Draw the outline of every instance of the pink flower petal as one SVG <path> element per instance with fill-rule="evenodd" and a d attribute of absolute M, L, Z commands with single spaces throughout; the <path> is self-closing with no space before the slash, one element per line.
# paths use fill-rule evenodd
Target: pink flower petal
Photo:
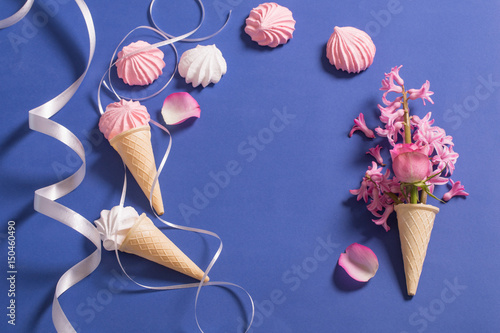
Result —
<path fill-rule="evenodd" d="M 181 123 L 192 117 L 200 118 L 200 107 L 196 100 L 187 92 L 179 92 L 169 95 L 164 101 L 161 113 L 167 125 L 175 125 Z"/>
<path fill-rule="evenodd" d="M 338 262 L 340 266 L 344 268 L 347 273 L 354 279 L 361 282 L 366 282 L 374 276 L 378 269 L 379 265 L 377 257 L 372 250 L 367 247 L 354 242 L 346 249 L 346 253 L 341 254 Z"/>

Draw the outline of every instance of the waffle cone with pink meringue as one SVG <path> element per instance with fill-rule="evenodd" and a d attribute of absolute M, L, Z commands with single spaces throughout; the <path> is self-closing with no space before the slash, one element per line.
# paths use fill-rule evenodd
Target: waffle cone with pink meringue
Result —
<path fill-rule="evenodd" d="M 149 125 L 146 125 L 128 130 L 117 135 L 110 140 L 110 144 L 120 155 L 129 170 L 136 180 L 146 196 L 149 198 L 154 179 L 157 173 L 155 161 L 151 143 L 151 134 Z M 163 203 L 159 183 L 157 182 L 153 191 L 152 204 L 158 215 L 162 215 L 164 211 Z"/>
<path fill-rule="evenodd" d="M 155 177 L 157 173 L 155 161 L 151 141 L 151 135 L 149 123 L 150 117 L 145 106 L 136 101 L 127 101 L 122 99 L 118 102 L 110 104 L 107 107 L 99 122 L 99 128 L 109 142 L 120 155 L 122 159 L 140 186 L 147 198 L 149 198 Z M 152 202 L 153 207 L 158 215 L 163 215 L 164 209 L 159 182 L 157 182 L 153 191 Z"/>

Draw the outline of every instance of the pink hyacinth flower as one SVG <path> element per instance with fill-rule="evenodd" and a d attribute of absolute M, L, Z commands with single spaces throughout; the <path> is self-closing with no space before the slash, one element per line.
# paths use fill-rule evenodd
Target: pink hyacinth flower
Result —
<path fill-rule="evenodd" d="M 382 82 L 382 87 L 379 89 L 389 91 L 401 93 L 402 91 L 402 87 L 399 87 L 393 83 L 395 80 L 398 85 L 403 86 L 404 84 L 404 80 L 400 77 L 399 72 L 399 71 L 402 66 L 402 65 L 398 67 L 396 66 L 392 68 L 390 73 L 385 73 L 385 78 Z"/>
<path fill-rule="evenodd" d="M 369 186 L 369 182 L 368 180 L 364 178 L 359 189 L 351 190 L 349 190 L 350 193 L 357 196 L 357 201 L 359 201 L 362 199 L 366 202 L 368 201 L 369 191 L 370 193 Z"/>
<path fill-rule="evenodd" d="M 347 273 L 351 277 L 355 280 L 361 282 L 366 282 L 372 278 L 377 272 L 379 265 L 378 259 L 372 250 L 367 247 L 357 243 L 354 243 L 347 247 L 346 252 L 341 254 L 339 258 L 338 263 Z"/>
<path fill-rule="evenodd" d="M 429 177 L 432 171 L 432 164 L 430 161 L 428 156 L 429 150 L 428 146 L 418 146 L 412 143 L 410 144 L 396 144 L 394 148 L 390 152 L 393 163 L 393 170 L 398 180 L 405 183 L 412 183 L 424 180 Z"/>
<path fill-rule="evenodd" d="M 375 138 L 375 136 L 372 130 L 368 128 L 365 122 L 364 116 L 361 112 L 358 117 L 353 120 L 355 124 L 352 128 L 349 134 L 349 137 L 352 137 L 353 133 L 358 130 L 362 131 L 368 138 Z"/>
<path fill-rule="evenodd" d="M 441 185 L 446 185 L 449 181 L 449 179 L 444 177 L 438 176 L 434 176 L 436 177 L 431 178 L 427 183 L 430 193 L 434 193 L 434 189 L 436 185 L 440 186 Z M 436 174 L 436 172 L 439 172 L 439 170 L 434 170 L 431 175 L 432 176 Z"/>
<path fill-rule="evenodd" d="M 454 181 L 450 179 L 450 183 L 452 184 L 452 189 L 443 195 L 443 200 L 445 201 L 449 201 L 452 197 L 457 196 L 467 196 L 470 194 L 466 192 L 465 193 L 464 187 L 465 186 L 461 185 L 460 181 L 454 182 Z"/>
<path fill-rule="evenodd" d="M 403 65 L 393 67 L 390 73 L 395 81 L 400 85 L 403 86 L 404 84 L 404 80 L 400 77 L 399 72 Z"/>
<path fill-rule="evenodd" d="M 430 82 L 427 80 L 422 86 L 420 89 L 409 89 L 408 91 L 409 95 L 408 98 L 412 100 L 416 100 L 416 99 L 420 98 L 423 100 L 423 104 L 426 105 L 425 100 L 427 100 L 433 104 L 434 104 L 433 100 L 429 97 L 435 93 L 431 91 L 429 91 L 430 86 Z"/>
<path fill-rule="evenodd" d="M 394 83 L 394 77 L 391 75 L 387 76 L 386 77 L 386 78 L 382 80 L 382 88 L 381 86 L 380 90 L 387 91 L 383 94 L 386 95 L 391 92 L 402 93 L 402 87 Z"/>
<path fill-rule="evenodd" d="M 455 169 L 455 165 L 459 155 L 458 153 L 454 152 L 453 147 L 449 147 L 445 145 L 434 145 L 436 150 L 436 155 L 432 158 L 432 162 L 438 165 L 438 169 L 446 168 L 445 176 L 452 175 Z"/>
<path fill-rule="evenodd" d="M 404 134 L 403 127 L 404 129 L 404 122 L 402 121 L 395 121 L 392 125 L 386 124 L 384 129 L 380 128 L 382 127 L 377 127 L 375 130 L 378 135 L 382 137 L 387 137 L 387 138 L 389 142 L 392 146 L 395 146 L 398 139 L 398 135 L 399 135 L 403 136 Z"/>
<path fill-rule="evenodd" d="M 377 220 L 378 219 L 372 219 L 372 223 L 373 221 L 375 224 L 383 226 L 386 231 L 388 231 L 391 229 L 390 228 L 387 223 L 387 220 L 388 218 L 394 210 L 394 206 L 393 204 L 385 206 L 385 210 L 381 217 Z"/>
<path fill-rule="evenodd" d="M 379 145 L 375 146 L 377 147 L 371 148 L 370 148 L 368 152 L 365 154 L 369 154 L 373 156 L 379 165 L 385 166 L 384 162 L 383 164 L 383 159 L 381 155 L 380 150 L 383 148 Z"/>

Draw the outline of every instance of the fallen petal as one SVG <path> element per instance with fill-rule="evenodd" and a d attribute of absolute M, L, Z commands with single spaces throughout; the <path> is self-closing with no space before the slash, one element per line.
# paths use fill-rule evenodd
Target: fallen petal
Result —
<path fill-rule="evenodd" d="M 378 269 L 379 265 L 377 257 L 372 250 L 367 247 L 357 243 L 353 243 L 346 249 L 346 253 L 341 254 L 338 262 L 341 267 L 354 279 L 361 282 L 366 282 L 374 276 Z"/>
<path fill-rule="evenodd" d="M 175 125 L 181 123 L 192 117 L 200 118 L 200 107 L 196 100 L 187 92 L 179 92 L 169 95 L 165 100 L 161 112 L 165 122 L 168 125 Z"/>

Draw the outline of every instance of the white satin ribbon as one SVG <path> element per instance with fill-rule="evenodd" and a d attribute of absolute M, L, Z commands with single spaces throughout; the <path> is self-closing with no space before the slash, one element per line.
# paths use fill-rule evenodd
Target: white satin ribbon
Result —
<path fill-rule="evenodd" d="M 34 0 L 27 0 L 23 6 L 14 14 L 7 18 L 0 20 L 0 29 L 3 29 L 11 26 L 23 19 L 30 10 L 34 2 Z"/>
<path fill-rule="evenodd" d="M 230 10 L 227 17 L 226 21 L 220 29 L 214 33 L 208 36 L 197 38 L 188 39 L 190 38 L 184 38 L 180 41 L 185 42 L 198 42 L 206 40 L 211 38 L 215 36 L 224 29 L 228 22 L 231 16 L 232 10 Z M 155 28 L 163 33 L 170 38 L 174 38 L 174 36 L 165 32 L 159 28 L 154 19 L 153 14 L 153 7 L 156 0 L 152 0 L 149 7 L 149 16 L 152 24 Z M 200 28 L 205 17 L 205 10 L 204 6 L 202 2 L 197 0 L 200 6 L 201 10 L 201 16 L 199 26 L 194 30 L 198 30 Z"/>
<path fill-rule="evenodd" d="M 89 55 L 87 65 L 82 75 L 70 86 L 55 98 L 36 108 L 29 111 L 29 123 L 30 129 L 48 135 L 65 144 L 76 153 L 82 161 L 82 165 L 74 174 L 59 182 L 35 191 L 34 206 L 35 210 L 68 226 L 81 234 L 96 246 L 96 250 L 90 255 L 72 267 L 62 275 L 57 284 L 53 300 L 52 317 L 55 328 L 59 332 L 76 332 L 66 316 L 60 305 L 58 298 L 67 290 L 93 272 L 99 265 L 101 258 L 101 242 L 99 233 L 93 224 L 76 212 L 54 201 L 66 195 L 78 187 L 84 178 L 86 167 L 85 153 L 82 143 L 73 133 L 63 126 L 49 119 L 63 108 L 76 92 L 87 73 L 94 54 L 96 42 L 95 30 L 91 14 L 84 0 L 75 0 L 85 20 L 89 38 Z"/>

